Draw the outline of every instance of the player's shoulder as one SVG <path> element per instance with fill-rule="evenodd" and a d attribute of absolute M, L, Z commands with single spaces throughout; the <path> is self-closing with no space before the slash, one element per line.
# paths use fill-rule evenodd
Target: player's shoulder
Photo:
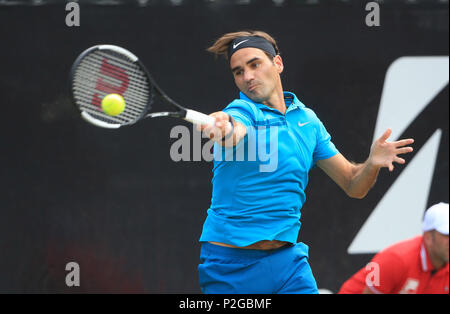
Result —
<path fill-rule="evenodd" d="M 314 110 L 308 105 L 304 105 L 302 102 L 302 106 L 300 108 L 300 112 L 301 120 L 303 121 L 307 121 L 313 126 L 317 133 L 318 132 L 319 132 L 323 124 L 323 123 Z"/>
<path fill-rule="evenodd" d="M 255 105 L 251 102 L 247 101 L 243 99 L 235 99 L 229 103 L 225 108 L 225 110 L 232 109 L 241 109 L 249 111 L 254 111 Z"/>
<path fill-rule="evenodd" d="M 252 124 L 258 119 L 258 110 L 255 105 L 255 104 L 251 102 L 244 99 L 236 99 L 232 101 L 222 110 L 225 112 L 233 115 L 234 116 L 236 115 L 241 116 L 247 120 Z"/>
<path fill-rule="evenodd" d="M 299 99 L 298 99 L 296 95 L 291 93 L 293 95 L 295 104 L 301 114 L 302 115 L 310 121 L 315 123 L 319 123 L 320 121 L 319 117 L 318 116 L 313 108 L 313 105 L 309 104 L 306 104 Z"/>
<path fill-rule="evenodd" d="M 320 120 L 315 111 L 309 107 L 305 106 L 301 108 L 301 109 L 304 115 L 311 121 L 315 123 L 319 123 L 320 121 Z"/>

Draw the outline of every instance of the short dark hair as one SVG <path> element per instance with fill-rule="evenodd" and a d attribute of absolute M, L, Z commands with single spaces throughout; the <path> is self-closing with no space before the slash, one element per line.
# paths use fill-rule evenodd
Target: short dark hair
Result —
<path fill-rule="evenodd" d="M 243 37 L 256 36 L 263 37 L 273 45 L 277 55 L 279 54 L 279 50 L 276 42 L 274 38 L 266 32 L 254 30 L 249 30 L 245 31 L 241 31 L 229 33 L 225 34 L 215 41 L 213 45 L 207 49 L 207 51 L 213 53 L 217 56 L 222 54 L 228 61 L 228 50 L 229 46 L 236 38 Z M 266 52 L 265 53 L 269 58 L 272 61 L 274 56 Z"/>

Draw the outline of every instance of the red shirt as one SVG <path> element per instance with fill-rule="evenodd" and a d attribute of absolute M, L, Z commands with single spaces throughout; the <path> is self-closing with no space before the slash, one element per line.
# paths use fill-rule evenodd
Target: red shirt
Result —
<path fill-rule="evenodd" d="M 374 293 L 381 294 L 449 294 L 449 263 L 437 270 L 434 270 L 422 240 L 422 235 L 411 239 L 400 242 L 378 253 L 367 266 L 363 268 L 352 277 L 344 283 L 339 292 L 341 294 L 358 294 L 362 293 L 366 286 Z"/>

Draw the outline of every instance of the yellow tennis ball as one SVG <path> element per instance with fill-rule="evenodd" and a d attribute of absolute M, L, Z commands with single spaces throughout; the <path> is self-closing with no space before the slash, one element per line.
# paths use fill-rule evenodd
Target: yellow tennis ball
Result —
<path fill-rule="evenodd" d="M 125 101 L 123 97 L 121 95 L 117 94 L 109 94 L 102 99 L 101 106 L 104 112 L 110 116 L 114 116 L 118 115 L 124 111 L 125 107 Z"/>

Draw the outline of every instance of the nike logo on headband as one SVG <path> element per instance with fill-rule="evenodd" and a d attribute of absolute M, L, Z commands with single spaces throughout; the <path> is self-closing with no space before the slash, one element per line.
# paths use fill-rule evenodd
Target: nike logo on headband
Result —
<path fill-rule="evenodd" d="M 235 49 L 241 44 L 249 40 L 250 39 L 245 39 L 247 40 L 244 40 L 236 44 L 233 44 L 233 49 Z"/>

